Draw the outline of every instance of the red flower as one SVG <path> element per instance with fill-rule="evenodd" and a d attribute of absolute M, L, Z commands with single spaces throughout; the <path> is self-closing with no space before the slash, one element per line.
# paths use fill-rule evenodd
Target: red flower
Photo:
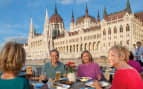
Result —
<path fill-rule="evenodd" d="M 69 62 L 66 64 L 67 72 L 74 72 L 75 71 L 75 67 L 76 67 L 74 62 Z"/>
<path fill-rule="evenodd" d="M 70 67 L 74 68 L 77 66 L 74 65 Z"/>

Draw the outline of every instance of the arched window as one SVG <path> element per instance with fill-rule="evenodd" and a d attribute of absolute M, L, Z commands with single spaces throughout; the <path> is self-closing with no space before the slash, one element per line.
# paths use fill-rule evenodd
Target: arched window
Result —
<path fill-rule="evenodd" d="M 124 26 L 120 25 L 120 32 L 123 32 L 123 27 Z"/>
<path fill-rule="evenodd" d="M 106 32 L 104 28 L 103 33 L 103 35 L 106 35 Z"/>
<path fill-rule="evenodd" d="M 76 46 L 76 52 L 78 52 L 78 43 Z"/>
<path fill-rule="evenodd" d="M 117 33 L 117 29 L 115 25 L 114 29 L 114 33 Z"/>
<path fill-rule="evenodd" d="M 122 41 L 120 41 L 120 46 L 122 46 Z"/>
<path fill-rule="evenodd" d="M 126 26 L 126 31 L 130 31 L 130 28 L 128 24 Z"/>
<path fill-rule="evenodd" d="M 114 45 L 116 45 L 116 41 L 115 40 Z"/>
<path fill-rule="evenodd" d="M 86 49 L 87 47 L 86 48 L 87 44 L 88 43 L 85 43 L 84 50 L 88 50 Z"/>
<path fill-rule="evenodd" d="M 127 45 L 129 45 L 129 40 L 127 40 Z"/>
<path fill-rule="evenodd" d="M 70 54 L 72 51 L 72 46 L 70 46 Z"/>
<path fill-rule="evenodd" d="M 80 51 L 82 51 L 82 43 L 80 46 Z"/>
<path fill-rule="evenodd" d="M 111 32 L 111 28 L 109 27 L 108 33 L 110 36 Z"/>

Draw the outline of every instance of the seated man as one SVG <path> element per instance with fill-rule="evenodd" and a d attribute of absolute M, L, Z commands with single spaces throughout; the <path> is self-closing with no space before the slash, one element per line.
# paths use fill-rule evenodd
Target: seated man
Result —
<path fill-rule="evenodd" d="M 66 74 L 66 69 L 64 64 L 59 61 L 58 62 L 59 56 L 59 52 L 55 49 L 51 51 L 50 50 L 51 61 L 47 63 L 46 62 L 42 69 L 42 72 L 41 79 L 44 80 L 51 78 L 49 79 L 55 79 L 56 77 L 56 73 L 57 71 L 61 73 L 61 76 L 65 76 Z"/>

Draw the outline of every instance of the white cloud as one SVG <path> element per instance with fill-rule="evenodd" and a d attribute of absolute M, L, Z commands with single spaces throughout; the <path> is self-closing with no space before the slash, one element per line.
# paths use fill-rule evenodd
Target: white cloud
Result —
<path fill-rule="evenodd" d="M 8 6 L 13 2 L 16 0 L 0 0 L 0 7 L 3 7 Z"/>
<path fill-rule="evenodd" d="M 87 1 L 87 4 L 89 0 L 75 0 L 77 4 L 86 3 Z"/>
<path fill-rule="evenodd" d="M 73 2 L 73 0 L 59 0 L 61 4 L 65 4 L 63 5 L 68 4 L 72 4 Z"/>
<path fill-rule="evenodd" d="M 9 37 L 5 39 L 6 42 L 11 41 L 15 41 L 19 43 L 27 43 L 27 37 L 19 36 L 17 37 Z"/>
<path fill-rule="evenodd" d="M 89 0 L 58 0 L 57 2 L 65 5 L 69 4 L 78 3 L 76 4 L 86 3 L 87 2 L 88 4 Z"/>
<path fill-rule="evenodd" d="M 40 2 L 36 1 L 34 2 L 29 2 L 28 5 L 30 7 L 38 7 L 42 4 Z"/>
<path fill-rule="evenodd" d="M 1 50 L 5 43 L 11 41 L 13 41 L 19 43 L 27 43 L 27 39 L 29 38 L 22 36 L 18 36 L 16 37 L 8 37 L 4 39 L 4 42 L 3 40 L 1 44 L 0 42 L 0 50 Z"/>
<path fill-rule="evenodd" d="M 19 35 L 19 34 L 23 35 L 25 33 L 22 33 L 26 30 L 23 30 L 28 28 L 26 27 L 30 28 L 28 26 L 30 25 L 26 24 L 0 24 L 0 35 L 6 35 L 4 36 L 9 35 Z"/>

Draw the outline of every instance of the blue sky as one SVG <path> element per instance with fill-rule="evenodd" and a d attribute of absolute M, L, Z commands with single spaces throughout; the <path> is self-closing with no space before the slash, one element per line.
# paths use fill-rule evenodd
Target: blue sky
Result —
<path fill-rule="evenodd" d="M 56 2 L 58 12 L 61 16 L 63 19 L 65 26 L 66 29 L 69 30 L 69 26 L 71 19 L 72 8 L 74 12 L 75 19 L 79 17 L 84 15 L 86 3 L 87 3 L 88 7 L 89 14 L 92 16 L 97 17 L 97 13 L 99 9 L 101 19 L 102 17 L 104 5 L 106 6 L 108 14 L 111 13 L 118 12 L 126 8 L 126 1 L 128 0 L 0 0 L 0 48 L 3 44 L 3 43 L 9 40 L 15 39 L 18 40 L 24 40 L 28 38 L 29 28 L 30 21 L 31 15 L 33 19 L 33 23 L 37 33 L 41 32 L 39 33 L 43 32 L 44 21 L 45 17 L 45 11 L 47 7 L 48 11 L 49 17 L 53 16 L 55 5 Z M 143 0 L 130 0 L 130 1 L 132 12 L 138 12 L 143 11 L 143 5 L 142 7 Z"/>

